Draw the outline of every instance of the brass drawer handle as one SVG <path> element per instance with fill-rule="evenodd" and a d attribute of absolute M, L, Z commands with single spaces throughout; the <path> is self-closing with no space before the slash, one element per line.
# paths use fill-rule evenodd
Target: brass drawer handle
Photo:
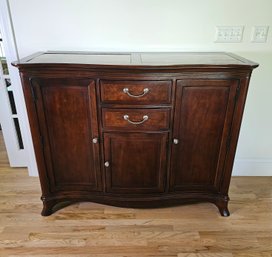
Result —
<path fill-rule="evenodd" d="M 123 91 L 124 93 L 131 97 L 137 98 L 142 97 L 148 93 L 149 91 L 149 89 L 148 88 L 144 88 L 143 93 L 138 95 L 134 95 L 130 93 L 128 88 L 124 88 Z"/>
<path fill-rule="evenodd" d="M 124 120 L 125 120 L 134 125 L 138 125 L 143 123 L 148 120 L 149 117 L 146 115 L 143 116 L 143 120 L 141 121 L 133 121 L 129 120 L 129 115 L 125 115 L 123 116 Z"/>

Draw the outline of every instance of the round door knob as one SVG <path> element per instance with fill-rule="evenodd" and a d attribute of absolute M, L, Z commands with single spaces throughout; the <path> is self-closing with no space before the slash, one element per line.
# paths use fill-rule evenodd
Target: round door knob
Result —
<path fill-rule="evenodd" d="M 104 164 L 105 167 L 109 167 L 109 162 L 107 160 Z"/>
<path fill-rule="evenodd" d="M 173 143 L 177 145 L 179 142 L 179 140 L 177 139 L 173 139 Z"/>
<path fill-rule="evenodd" d="M 93 138 L 92 141 L 94 144 L 98 143 L 98 138 Z"/>

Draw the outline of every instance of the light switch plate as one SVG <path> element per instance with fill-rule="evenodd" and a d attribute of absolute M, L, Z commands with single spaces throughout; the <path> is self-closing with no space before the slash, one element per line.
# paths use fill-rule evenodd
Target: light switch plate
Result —
<path fill-rule="evenodd" d="M 242 41 L 243 36 L 244 26 L 217 26 L 216 29 L 216 37 L 215 42 L 220 43 L 238 43 Z"/>
<path fill-rule="evenodd" d="M 269 28 L 269 26 L 254 26 L 252 30 L 252 37 L 251 42 L 258 43 L 265 43 L 267 40 Z"/>

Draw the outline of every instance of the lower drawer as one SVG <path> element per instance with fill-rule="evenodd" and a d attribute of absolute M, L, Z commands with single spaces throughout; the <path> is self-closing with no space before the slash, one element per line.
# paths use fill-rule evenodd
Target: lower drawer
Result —
<path fill-rule="evenodd" d="M 116 129 L 129 130 L 151 130 L 149 131 L 167 130 L 169 129 L 170 117 L 170 109 L 165 109 L 167 108 L 161 109 L 116 109 L 102 108 L 102 123 L 104 130 L 112 130 Z"/>

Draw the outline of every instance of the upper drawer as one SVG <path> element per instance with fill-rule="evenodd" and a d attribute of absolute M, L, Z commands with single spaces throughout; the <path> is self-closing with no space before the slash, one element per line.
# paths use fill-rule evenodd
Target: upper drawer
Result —
<path fill-rule="evenodd" d="M 101 92 L 101 101 L 104 103 L 113 103 L 118 104 L 116 103 L 129 104 L 169 104 L 171 101 L 172 81 L 123 81 L 119 80 L 117 81 L 103 80 L 100 82 L 101 88 L 100 86 Z"/>

